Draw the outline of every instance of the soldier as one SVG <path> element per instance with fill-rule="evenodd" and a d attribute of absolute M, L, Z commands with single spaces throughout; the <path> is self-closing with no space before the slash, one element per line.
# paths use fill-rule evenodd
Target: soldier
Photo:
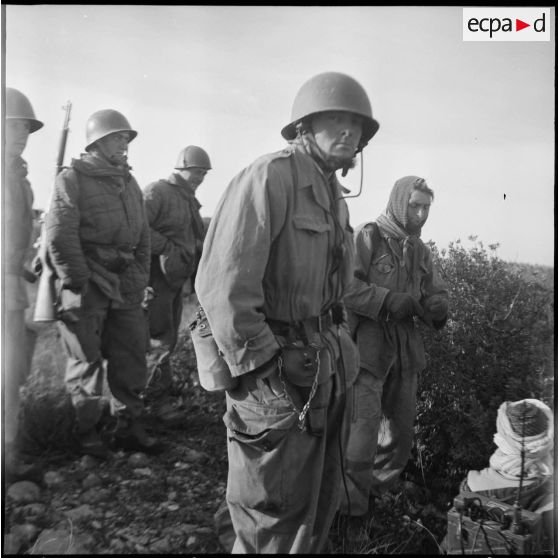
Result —
<path fill-rule="evenodd" d="M 412 445 L 416 403 L 417 376 L 426 364 L 422 337 L 417 321 L 420 316 L 431 328 L 440 329 L 446 324 L 448 308 L 448 290 L 433 264 L 430 250 L 420 239 L 422 228 L 428 217 L 434 194 L 422 177 L 406 176 L 395 182 L 386 210 L 377 220 L 360 226 L 355 233 L 356 260 L 355 278 L 344 299 L 359 349 L 361 368 L 354 386 L 354 404 L 347 454 L 347 492 L 341 508 L 344 513 L 354 518 L 349 520 L 349 537 L 355 539 L 368 538 L 364 528 L 370 497 L 378 497 L 397 480 L 408 460 Z"/>
<path fill-rule="evenodd" d="M 29 374 L 34 343 L 33 334 L 25 326 L 25 309 L 30 305 L 24 280 L 36 279 L 24 265 L 28 258 L 33 235 L 33 192 L 27 177 L 27 164 L 21 156 L 26 147 L 29 135 L 43 127 L 43 123 L 36 119 L 31 103 L 25 95 L 16 89 L 7 87 L 6 94 L 4 168 L 3 188 L 4 198 L 2 221 L 4 225 L 3 234 L 3 280 L 4 284 L 3 315 L 3 329 L 5 334 L 3 372 L 3 386 L 5 430 L 5 475 L 8 482 L 25 479 L 36 480 L 40 477 L 40 468 L 35 464 L 28 465 L 22 462 L 16 443 L 20 405 L 20 388 Z"/>
<path fill-rule="evenodd" d="M 183 307 L 184 286 L 187 281 L 192 278 L 197 268 L 202 249 L 204 234 L 204 223 L 199 211 L 200 205 L 194 194 L 211 168 L 209 156 L 202 148 L 190 145 L 180 151 L 174 171 L 169 178 L 149 184 L 144 191 L 144 196 L 151 237 L 151 264 L 149 284 L 153 291 L 153 297 L 148 303 L 148 315 L 151 344 L 147 357 L 148 363 L 148 382 L 144 397 L 151 415 L 165 423 L 170 424 L 183 419 L 180 400 L 173 400 L 173 377 L 170 364 L 170 358 L 177 342 Z"/>
<path fill-rule="evenodd" d="M 366 92 L 358 82 L 343 73 L 329 72 L 315 76 L 302 85 L 294 101 L 291 120 L 280 132 L 290 144 L 284 150 L 262 156 L 234 178 L 219 203 L 208 230 L 196 281 L 196 291 L 217 343 L 237 384 L 226 393 L 227 409 L 224 420 L 227 427 L 229 471 L 226 497 L 236 537 L 232 553 L 313 553 L 323 551 L 340 496 L 342 431 L 346 392 L 357 372 L 356 349 L 343 325 L 342 297 L 353 274 L 353 246 L 347 206 L 335 171 L 354 166 L 354 159 L 378 130 Z"/>
<path fill-rule="evenodd" d="M 87 121 L 85 151 L 57 176 L 46 224 L 48 251 L 56 273 L 61 302 L 59 326 L 68 357 L 65 381 L 76 413 L 75 433 L 82 453 L 104 458 L 108 456 L 107 445 L 98 430 L 105 402 L 102 396 L 104 360 L 111 396 L 111 414 L 116 417 L 114 440 L 115 447 L 156 453 L 162 449 L 158 441 L 146 433 L 139 420 L 144 408 L 141 394 L 146 384 L 147 326 L 142 304 L 149 277 L 150 254 L 149 231 L 140 188 L 131 174 L 127 161 L 128 145 L 137 135 L 123 115 L 114 109 L 96 111 Z"/>

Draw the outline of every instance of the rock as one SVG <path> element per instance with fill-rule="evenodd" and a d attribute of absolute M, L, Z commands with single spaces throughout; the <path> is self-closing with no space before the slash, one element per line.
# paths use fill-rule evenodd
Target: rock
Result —
<path fill-rule="evenodd" d="M 170 541 L 168 537 L 163 538 L 153 542 L 149 546 L 151 553 L 158 554 L 168 554 L 170 551 Z"/>
<path fill-rule="evenodd" d="M 34 541 L 37 536 L 39 532 L 39 528 L 35 525 L 28 523 L 20 525 L 16 525 L 11 529 L 11 533 L 17 536 L 23 544 L 28 545 Z"/>
<path fill-rule="evenodd" d="M 112 497 L 112 493 L 110 489 L 105 489 L 91 488 L 82 494 L 81 499 L 84 503 L 89 504 L 94 504 L 110 500 Z"/>
<path fill-rule="evenodd" d="M 184 457 L 187 461 L 191 461 L 196 462 L 206 459 L 209 456 L 203 452 L 201 452 L 191 449 L 186 449 L 184 453 Z"/>
<path fill-rule="evenodd" d="M 82 481 L 82 485 L 85 490 L 100 486 L 102 485 L 102 481 L 100 477 L 94 473 L 91 473 L 87 475 L 87 477 Z"/>
<path fill-rule="evenodd" d="M 178 495 L 176 491 L 172 490 L 174 491 L 170 491 L 167 496 L 168 500 L 172 501 L 177 499 Z"/>
<path fill-rule="evenodd" d="M 205 535 L 214 533 L 214 531 L 212 528 L 208 527 L 201 527 L 197 529 L 196 533 Z"/>
<path fill-rule="evenodd" d="M 84 455 L 80 460 L 80 467 L 84 470 L 89 470 L 98 468 L 99 464 L 99 459 L 96 458 L 90 455 Z"/>
<path fill-rule="evenodd" d="M 44 484 L 50 488 L 54 487 L 59 486 L 64 483 L 64 479 L 62 475 L 56 471 L 47 471 L 44 475 L 43 480 Z"/>
<path fill-rule="evenodd" d="M 65 515 L 74 522 L 79 521 L 92 519 L 95 515 L 93 509 L 87 503 L 76 508 L 74 508 L 65 512 Z"/>
<path fill-rule="evenodd" d="M 40 497 L 40 489 L 38 485 L 30 481 L 22 481 L 12 484 L 7 491 L 7 498 L 17 503 L 31 503 L 39 501 Z"/>
<path fill-rule="evenodd" d="M 195 532 L 198 528 L 198 526 L 193 524 L 183 524 L 179 526 L 181 532 L 185 534 L 190 534 Z"/>
<path fill-rule="evenodd" d="M 137 468 L 133 469 L 133 473 L 139 476 L 151 477 L 153 475 L 153 471 L 148 467 L 143 467 L 145 468 Z"/>
<path fill-rule="evenodd" d="M 114 550 L 113 554 L 119 554 L 123 553 L 126 549 L 126 545 L 122 540 L 118 539 L 112 539 L 110 543 L 110 548 Z"/>
<path fill-rule="evenodd" d="M 25 505 L 21 509 L 22 515 L 30 521 L 38 519 L 42 517 L 46 514 L 47 508 L 45 504 L 37 502 Z"/>
<path fill-rule="evenodd" d="M 128 465 L 133 468 L 144 467 L 149 464 L 149 460 L 148 456 L 144 453 L 140 452 L 137 452 L 130 455 L 128 459 Z"/>
<path fill-rule="evenodd" d="M 198 539 L 194 534 L 187 539 L 186 544 L 187 547 L 196 544 L 198 541 Z"/>
<path fill-rule="evenodd" d="M 33 554 L 89 554 L 84 547 L 84 541 L 90 541 L 90 539 L 76 532 L 75 529 L 70 532 L 60 529 L 56 530 L 52 529 L 48 529 L 41 532 L 33 547 Z"/>
<path fill-rule="evenodd" d="M 22 541 L 17 534 L 14 533 L 4 534 L 4 539 L 3 554 L 18 554 L 22 546 Z"/>

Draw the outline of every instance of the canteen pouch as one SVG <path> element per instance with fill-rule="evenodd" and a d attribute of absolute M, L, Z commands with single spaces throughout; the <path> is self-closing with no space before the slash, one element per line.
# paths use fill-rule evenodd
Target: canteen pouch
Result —
<path fill-rule="evenodd" d="M 189 325 L 192 340 L 196 356 L 199 381 L 201 386 L 206 390 L 212 392 L 216 392 L 228 390 L 233 390 L 238 384 L 238 379 L 232 376 L 223 354 L 220 350 L 214 338 L 206 315 L 201 305 L 196 312 L 195 318 Z"/>

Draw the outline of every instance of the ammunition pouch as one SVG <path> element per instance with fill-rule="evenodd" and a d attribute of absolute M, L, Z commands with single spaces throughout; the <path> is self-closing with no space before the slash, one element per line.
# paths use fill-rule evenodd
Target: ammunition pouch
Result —
<path fill-rule="evenodd" d="M 108 271 L 118 274 L 124 272 L 131 263 L 135 261 L 135 248 L 127 249 L 111 247 L 96 246 L 85 250 L 86 255 L 90 257 Z"/>
<path fill-rule="evenodd" d="M 324 430 L 332 385 L 326 382 L 336 371 L 336 363 L 340 354 L 336 337 L 332 327 L 338 323 L 336 314 L 329 311 L 319 316 L 291 323 L 268 319 L 267 321 L 281 347 L 279 362 L 279 373 L 287 382 L 287 388 L 297 392 L 297 397 L 290 397 L 307 403 L 299 410 L 299 427 L 316 436 L 321 436 Z"/>
<path fill-rule="evenodd" d="M 283 369 L 287 380 L 297 386 L 308 387 L 312 386 L 317 375 L 318 384 L 327 380 L 334 370 L 332 363 L 332 357 L 336 360 L 339 353 L 334 348 L 336 344 L 328 343 L 328 337 L 334 337 L 328 331 L 336 322 L 333 311 L 328 311 L 319 316 L 308 318 L 298 322 L 286 322 L 270 319 L 266 321 L 275 335 L 281 347 L 281 356 Z"/>

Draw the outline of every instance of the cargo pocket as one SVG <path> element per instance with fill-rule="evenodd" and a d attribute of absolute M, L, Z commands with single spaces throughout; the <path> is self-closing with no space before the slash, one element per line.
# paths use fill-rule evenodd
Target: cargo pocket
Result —
<path fill-rule="evenodd" d="M 272 407 L 244 401 L 233 403 L 222 418 L 228 430 L 228 440 L 229 476 L 227 486 L 227 498 L 229 502 L 260 510 L 273 510 L 282 509 L 288 504 L 289 490 L 293 483 L 292 472 L 288 466 L 288 449 L 286 445 L 286 439 L 297 419 L 297 414 L 287 402 L 280 406 Z"/>

